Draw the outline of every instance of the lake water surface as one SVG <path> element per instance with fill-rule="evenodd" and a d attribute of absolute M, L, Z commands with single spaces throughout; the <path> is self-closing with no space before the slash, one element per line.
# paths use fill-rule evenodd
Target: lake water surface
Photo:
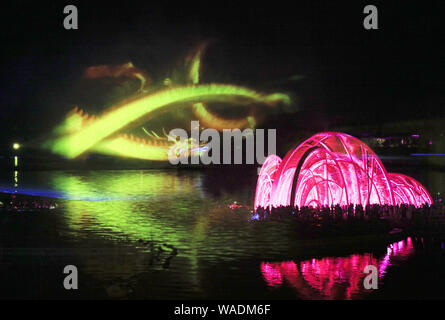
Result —
<path fill-rule="evenodd" d="M 0 218 L 0 270 L 1 296 L 5 298 L 50 298 L 71 299 L 75 298 L 168 299 L 211 299 L 224 298 L 265 299 L 348 299 L 445 298 L 442 288 L 445 284 L 445 237 L 441 235 L 426 238 L 403 234 L 392 236 L 296 240 L 296 230 L 282 222 L 249 222 L 256 181 L 255 172 L 246 171 L 116 170 L 98 170 L 94 171 L 25 171 L 14 174 L 4 174 L 0 181 L 0 191 L 4 192 L 49 197 L 57 204 L 57 209 L 2 212 Z M 63 267 L 74 264 L 79 270 L 79 290 L 65 290 L 63 286 Z M 363 289 L 364 267 L 371 264 L 377 266 L 379 273 L 379 287 L 376 291 Z M 228 207 L 235 201 L 244 208 L 234 210 Z"/>

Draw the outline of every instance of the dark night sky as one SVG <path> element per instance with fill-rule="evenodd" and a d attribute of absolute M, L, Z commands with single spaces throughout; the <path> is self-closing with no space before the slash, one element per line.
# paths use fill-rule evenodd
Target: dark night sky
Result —
<path fill-rule="evenodd" d="M 210 81 L 225 81 L 265 88 L 285 90 L 299 97 L 299 111 L 284 118 L 283 126 L 293 126 L 292 122 L 303 114 L 315 114 L 330 125 L 346 122 L 366 123 L 402 118 L 444 117 L 444 56 L 441 46 L 445 38 L 440 1 L 388 1 L 384 4 L 374 1 L 318 1 L 270 2 L 266 3 L 237 1 L 177 2 L 115 2 L 15 1 L 3 5 L 1 22 L 2 38 L 0 119 L 2 123 L 1 145 L 5 146 L 17 137 L 25 141 L 43 133 L 61 118 L 75 102 L 72 88 L 84 68 L 90 65 L 123 63 L 129 61 L 148 72 L 155 81 L 160 81 L 173 66 L 195 45 L 201 40 L 212 38 L 219 40 L 209 50 L 206 56 L 204 77 Z M 363 7 L 367 4 L 375 4 L 379 10 L 379 30 L 367 31 L 362 27 Z M 79 30 L 66 31 L 63 27 L 63 7 L 67 4 L 76 4 L 79 11 Z M 285 80 L 295 74 L 305 76 L 302 80 L 291 82 Z"/>

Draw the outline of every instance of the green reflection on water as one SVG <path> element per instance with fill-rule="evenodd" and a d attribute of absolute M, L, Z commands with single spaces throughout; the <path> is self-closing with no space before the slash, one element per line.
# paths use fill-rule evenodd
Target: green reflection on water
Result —
<path fill-rule="evenodd" d="M 65 209 L 68 226 L 71 230 L 94 231 L 99 234 L 115 237 L 121 237 L 131 240 L 144 240 L 163 241 L 175 246 L 181 247 L 184 239 L 188 237 L 188 226 L 191 222 L 181 224 L 183 219 L 194 219 L 189 215 L 183 215 L 183 213 L 192 210 L 200 210 L 205 206 L 203 193 L 200 188 L 201 178 L 198 174 L 194 175 L 179 176 L 174 172 L 126 171 L 113 171 L 107 172 L 96 171 L 79 174 L 54 175 L 50 176 L 52 187 L 62 192 L 69 199 L 89 199 L 87 200 L 67 200 L 62 202 Z"/>
<path fill-rule="evenodd" d="M 106 277 L 134 278 L 149 270 L 159 270 L 163 266 L 150 264 L 152 250 L 149 245 L 141 244 L 140 240 L 158 244 L 166 243 L 177 248 L 179 253 L 173 260 L 166 277 L 173 277 L 167 283 L 176 283 L 175 288 L 192 291 L 198 296 L 207 290 L 209 277 L 213 275 L 215 266 L 225 269 L 229 268 L 242 268 L 238 259 L 262 258 L 265 253 L 286 250 L 292 241 L 286 234 L 287 227 L 283 224 L 252 224 L 247 221 L 250 216 L 249 210 L 234 211 L 227 208 L 235 199 L 240 203 L 248 203 L 251 194 L 235 191 L 213 197 L 208 194 L 212 179 L 199 172 L 178 173 L 174 171 L 92 171 L 73 173 L 50 173 L 45 176 L 52 189 L 63 193 L 64 198 L 88 200 L 61 200 L 70 240 L 81 245 L 95 246 L 112 245 L 123 248 L 122 252 L 111 256 L 103 255 L 84 255 L 80 250 L 79 254 L 88 271 L 103 282 Z M 123 254 L 135 251 L 133 257 Z M 209 183 L 203 184 L 204 178 L 208 179 Z M 140 252 L 149 253 L 141 256 Z"/>
<path fill-rule="evenodd" d="M 175 258 L 175 268 L 181 268 L 189 272 L 175 273 L 175 280 L 188 290 L 201 292 L 201 286 L 198 277 L 199 262 L 196 241 L 201 241 L 205 238 L 207 223 L 202 220 L 212 201 L 205 197 L 202 188 L 202 175 L 198 173 L 179 174 L 174 171 L 95 171 L 76 173 L 52 174 L 48 176 L 51 188 L 63 193 L 63 196 L 69 199 L 89 199 L 87 200 L 62 200 L 68 230 L 73 234 L 74 240 L 105 238 L 110 244 L 118 242 L 126 244 L 125 252 L 113 255 L 83 255 L 82 259 L 91 274 L 102 281 L 109 278 L 133 279 L 142 272 L 155 268 L 165 268 L 166 259 L 172 258 L 171 253 L 167 252 L 152 265 L 151 260 L 162 243 L 173 246 L 179 250 L 179 256 Z M 142 255 L 135 250 L 150 253 L 147 255 Z"/>

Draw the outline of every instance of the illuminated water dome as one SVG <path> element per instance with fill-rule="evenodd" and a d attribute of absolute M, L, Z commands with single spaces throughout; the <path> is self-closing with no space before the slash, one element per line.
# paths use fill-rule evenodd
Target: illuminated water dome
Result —
<path fill-rule="evenodd" d="M 255 211 L 258 207 L 273 207 L 294 205 L 299 207 L 306 206 L 313 206 L 361 204 L 365 206 L 369 204 L 386 204 L 390 205 L 411 204 L 417 207 L 427 204 L 432 204 L 432 199 L 427 190 L 417 180 L 402 174 L 388 173 L 377 155 L 364 143 L 358 139 L 347 134 L 334 132 L 317 133 L 296 148 L 289 151 L 283 160 L 274 154 L 267 157 L 262 167 L 258 178 L 254 204 Z"/>

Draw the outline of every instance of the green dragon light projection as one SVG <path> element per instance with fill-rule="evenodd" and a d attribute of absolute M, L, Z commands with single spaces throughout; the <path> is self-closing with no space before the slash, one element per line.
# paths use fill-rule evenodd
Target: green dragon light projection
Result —
<path fill-rule="evenodd" d="M 255 127 L 255 120 L 251 115 L 245 118 L 237 119 L 227 119 L 220 117 L 214 113 L 208 110 L 204 103 L 199 102 L 193 104 L 192 110 L 194 115 L 201 121 L 204 126 L 210 127 L 221 131 L 224 129 L 234 129 L 236 128 L 243 129 L 247 127 Z M 190 70 L 188 75 L 188 79 L 194 84 L 198 84 L 200 77 L 201 59 L 203 54 L 209 43 L 205 42 L 199 46 L 195 52 L 188 56 L 187 61 L 190 61 Z"/>
<path fill-rule="evenodd" d="M 190 150 L 190 154 L 203 152 L 198 148 L 193 149 L 193 145 L 199 147 L 199 143 L 190 139 L 186 141 L 187 146 L 177 145 L 185 142 L 179 142 L 166 134 L 162 137 L 153 132 L 149 132 L 143 127 L 149 138 L 139 138 L 125 132 L 130 129 L 156 117 L 165 112 L 173 112 L 184 106 L 192 105 L 193 113 L 205 126 L 219 130 L 225 129 L 242 128 L 254 125 L 255 121 L 252 117 L 237 119 L 228 119 L 218 116 L 207 109 L 205 102 L 218 102 L 243 106 L 255 103 L 270 106 L 275 106 L 280 103 L 290 104 L 290 97 L 283 93 L 265 94 L 245 87 L 225 84 L 199 84 L 199 78 L 202 54 L 208 44 L 204 43 L 187 59 L 189 63 L 188 84 L 180 86 L 174 86 L 170 81 L 166 82 L 170 88 L 147 93 L 144 87 L 151 82 L 147 75 L 134 67 L 131 63 L 116 67 L 103 66 L 89 67 L 83 76 L 93 79 L 100 77 L 133 77 L 141 80 L 141 87 L 138 94 L 114 106 L 99 116 L 91 116 L 76 108 L 69 114 L 63 123 L 54 129 L 55 137 L 44 142 L 43 147 L 68 158 L 75 158 L 86 152 L 91 152 L 157 161 L 167 161 L 170 150 Z"/>

